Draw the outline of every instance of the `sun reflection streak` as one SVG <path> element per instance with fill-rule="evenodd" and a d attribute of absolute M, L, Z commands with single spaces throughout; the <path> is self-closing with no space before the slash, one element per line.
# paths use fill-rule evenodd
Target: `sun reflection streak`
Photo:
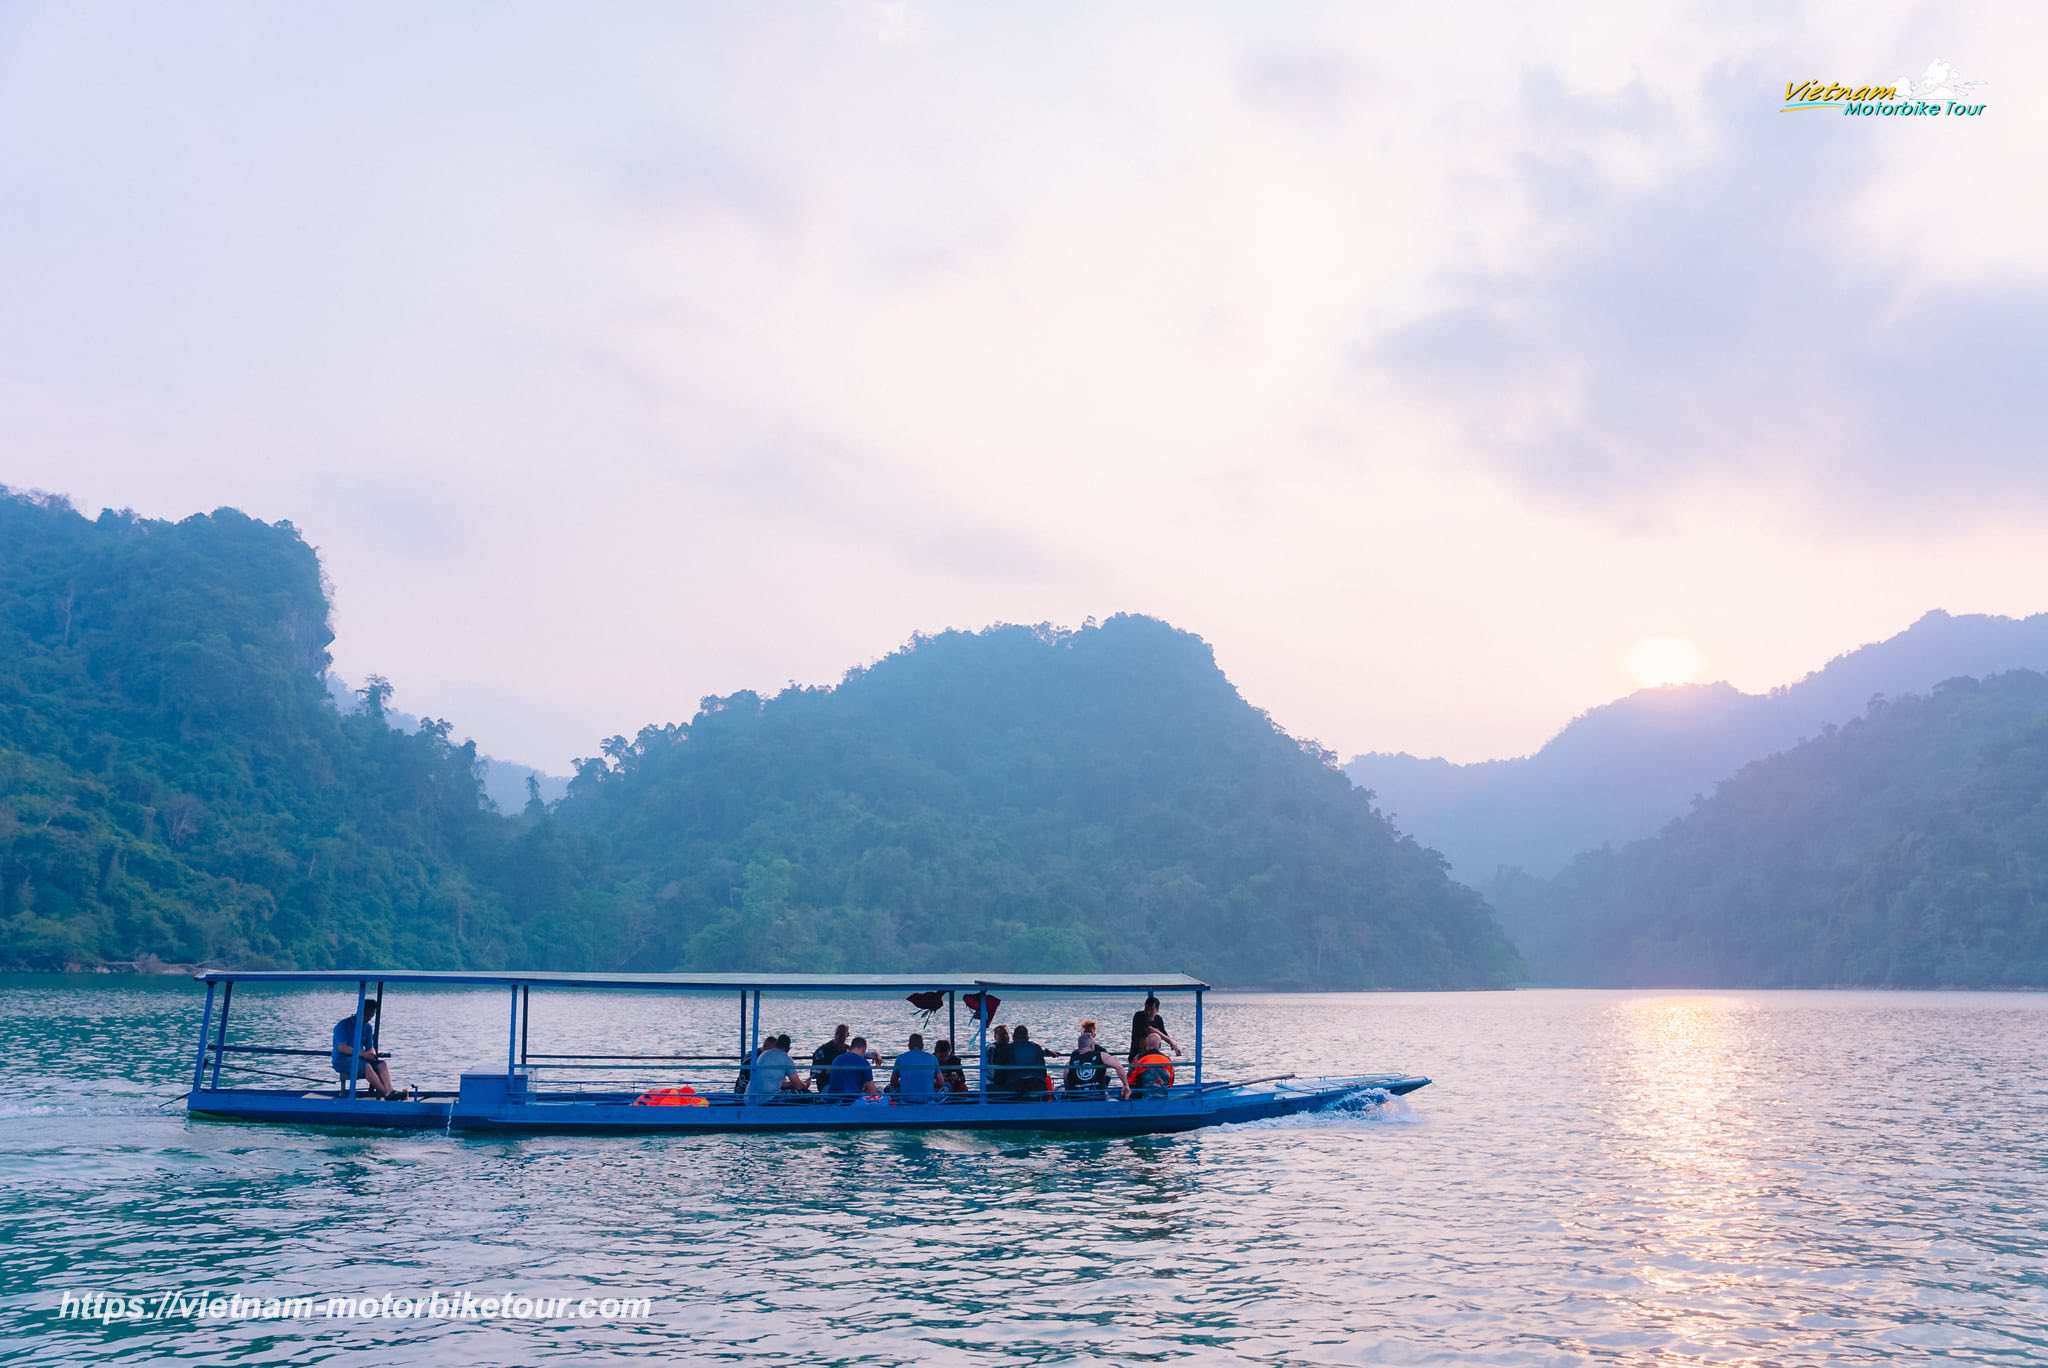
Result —
<path fill-rule="evenodd" d="M 1619 1039 L 1615 1121 L 1642 1197 L 1639 1279 L 1658 1304 L 1659 1317 L 1676 1342 L 1714 1341 L 1726 1332 L 1724 1305 L 1740 1290 L 1777 1275 L 1760 1262 L 1752 1225 L 1767 1184 L 1757 1151 L 1758 1131 L 1768 1120 L 1754 1087 L 1758 1080 L 1757 1045 L 1750 1030 L 1751 1006 L 1738 994 L 1632 998 L 1613 1012 Z"/>

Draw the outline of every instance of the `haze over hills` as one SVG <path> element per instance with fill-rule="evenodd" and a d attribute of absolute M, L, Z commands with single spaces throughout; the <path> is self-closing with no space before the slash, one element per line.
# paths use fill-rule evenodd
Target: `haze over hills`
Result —
<path fill-rule="evenodd" d="M 1743 765 L 1861 714 L 1872 696 L 1923 691 L 1952 676 L 1981 676 L 2019 668 L 2048 669 L 2048 613 L 2017 619 L 1936 611 L 1887 640 L 1845 653 L 1797 682 L 1756 696 L 1722 683 L 1647 689 L 1588 711 L 1531 756 L 1461 765 L 1404 754 L 1365 753 L 1345 765 L 1345 772 L 1415 838 L 1445 854 L 1458 877 L 1482 884 L 1506 866 L 1541 877 L 1553 874 L 1580 852 L 1649 835 Z"/>
<path fill-rule="evenodd" d="M 540 801 L 551 803 L 565 795 L 569 781 L 566 777 L 550 774 L 535 767 L 480 752 L 478 758 L 484 794 L 501 813 L 514 813 L 522 809 L 529 800 L 528 779 L 533 780 Z M 337 709 L 345 714 L 355 713 L 363 706 L 359 690 L 347 680 L 330 671 L 326 676 L 326 688 Z M 383 715 L 392 729 L 406 733 L 417 733 L 422 719 L 408 712 L 386 706 Z"/>
<path fill-rule="evenodd" d="M 1503 985 L 1520 969 L 1482 900 L 1447 878 L 1437 857 L 1401 835 L 1334 767 L 1334 757 L 1289 736 L 1239 696 L 1202 640 L 1149 617 L 1120 616 L 1076 630 L 1013 626 L 924 637 L 832 688 L 708 699 L 688 727 L 652 728 L 583 767 L 550 823 L 582 842 L 645 929 L 618 952 L 630 960 L 782 966 L 998 962 L 1077 971 L 1175 963 L 1234 982 L 1275 986 Z"/>
<path fill-rule="evenodd" d="M 605 741 L 559 802 L 501 815 L 484 802 L 475 745 L 454 743 L 445 720 L 394 731 L 381 688 L 350 713 L 329 697 L 329 612 L 316 556 L 289 523 L 264 524 L 229 508 L 171 523 L 111 511 L 88 521 L 62 500 L 0 492 L 0 966 L 50 969 L 144 958 L 270 964 L 666 969 L 1185 968 L 1224 984 L 1310 987 L 1501 986 L 1520 974 L 1519 961 L 1482 899 L 1389 823 L 1318 748 L 1295 741 L 1236 693 L 1201 640 L 1150 618 L 1120 617 L 1075 631 L 1015 626 L 921 638 L 835 687 L 705 698 L 691 720 Z"/>
<path fill-rule="evenodd" d="M 504 961 L 520 940 L 490 912 L 497 896 L 480 870 L 500 822 L 478 803 L 474 747 L 452 745 L 444 723 L 400 735 L 372 709 L 344 718 L 325 696 L 329 615 L 317 559 L 289 523 L 265 524 L 228 509 L 171 523 L 110 511 L 89 522 L 60 500 L 0 493 L 0 965 L 50 969 L 153 957 L 182 962 L 231 957 L 281 963 Z"/>
<path fill-rule="evenodd" d="M 1649 839 L 1584 854 L 1547 882 L 1509 871 L 1487 887 L 1538 982 L 1579 985 L 1992 987 L 2048 984 L 2048 676 L 2015 670 L 1985 678 L 1952 678 L 1929 693 L 1876 700 L 1861 717 L 1743 768 L 1688 814 Z"/>

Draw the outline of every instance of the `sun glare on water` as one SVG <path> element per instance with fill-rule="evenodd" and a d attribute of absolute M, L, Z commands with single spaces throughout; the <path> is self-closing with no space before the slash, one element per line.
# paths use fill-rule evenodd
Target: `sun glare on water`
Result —
<path fill-rule="evenodd" d="M 1690 640 L 1680 637 L 1658 636 L 1641 639 L 1629 652 L 1628 667 L 1641 687 L 1654 688 L 1692 682 L 1699 672 L 1702 662 L 1699 650 Z"/>

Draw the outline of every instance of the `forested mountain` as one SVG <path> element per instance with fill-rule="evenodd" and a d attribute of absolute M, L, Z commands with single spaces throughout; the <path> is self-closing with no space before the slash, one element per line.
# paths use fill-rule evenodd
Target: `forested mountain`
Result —
<path fill-rule="evenodd" d="M 1957 986 L 2048 985 L 2048 676 L 2019 670 L 1984 679 L 1951 679 L 1927 694 L 1875 701 L 1861 717 L 1739 771 L 1689 814 L 1650 839 L 1582 855 L 1551 881 L 1510 872 L 1488 888 L 1539 982 L 1590 985 L 1834 985 Z"/>
<path fill-rule="evenodd" d="M 566 794 L 568 781 L 565 777 L 548 773 L 535 767 L 480 752 L 478 758 L 480 783 L 485 797 L 503 813 L 520 812 L 535 791 L 543 802 L 554 802 Z M 357 712 L 364 706 L 363 692 L 332 671 L 325 676 L 325 686 L 336 707 L 345 715 Z M 387 706 L 384 711 L 387 723 L 392 729 L 407 733 L 417 732 L 423 719 L 398 708 Z"/>
<path fill-rule="evenodd" d="M 473 748 L 450 745 L 445 722 L 401 736 L 383 722 L 381 692 L 358 717 L 341 718 L 324 694 L 329 615 L 315 555 L 289 524 L 266 525 L 229 509 L 171 524 L 110 511 L 89 522 L 62 501 L 0 492 L 0 964 L 43 969 L 152 955 L 179 961 L 219 958 L 287 963 L 418 963 L 502 959 L 516 941 L 471 869 L 499 843 L 498 820 L 479 805 Z"/>
<path fill-rule="evenodd" d="M 388 686 L 373 678 L 360 709 L 343 713 L 326 694 L 328 611 L 315 555 L 288 523 L 264 524 L 227 509 L 171 524 L 113 512 L 88 521 L 60 500 L 0 493 L 0 966 L 50 968 L 142 958 L 255 964 L 777 969 L 1177 967 L 1245 985 L 1426 986 L 1503 984 L 1520 966 L 1479 895 L 1448 880 L 1439 858 L 1401 836 L 1319 751 L 1295 742 L 1236 694 L 1200 640 L 1145 618 L 1119 618 L 1074 632 L 1011 627 L 922 638 L 838 686 L 705 699 L 692 720 L 610 739 L 579 771 L 566 799 L 501 816 L 482 800 L 476 752 L 431 718 L 409 735 L 389 726 Z"/>
<path fill-rule="evenodd" d="M 1755 696 L 1724 683 L 1643 690 L 1579 716 L 1533 756 L 1463 765 L 1404 754 L 1361 754 L 1344 768 L 1399 825 L 1447 856 L 1457 876 L 1476 883 L 1491 880 L 1502 865 L 1549 876 L 1581 851 L 1649 835 L 1741 766 L 1859 715 L 1873 696 L 1923 691 L 1952 676 L 1982 676 L 2016 668 L 2048 669 L 2048 613 L 2021 619 L 1934 611 L 1891 639 L 1844 654 L 1794 684 Z"/>
<path fill-rule="evenodd" d="M 1013 626 L 925 637 L 834 687 L 707 699 L 688 727 L 650 728 L 583 766 L 551 823 L 582 844 L 611 886 L 592 922 L 626 935 L 607 955 L 632 963 L 745 964 L 763 967 L 997 964 L 1077 971 L 1177 964 L 1232 984 L 1361 986 L 1502 984 L 1518 966 L 1480 898 L 1446 878 L 1438 858 L 1400 835 L 1334 767 L 1332 756 L 1293 740 L 1237 694 L 1201 640 L 1149 618 L 1120 617 L 1073 632 Z"/>

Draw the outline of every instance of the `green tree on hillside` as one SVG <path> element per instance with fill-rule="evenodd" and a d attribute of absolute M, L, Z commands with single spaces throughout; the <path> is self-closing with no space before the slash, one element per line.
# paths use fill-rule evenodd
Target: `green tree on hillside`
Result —
<path fill-rule="evenodd" d="M 1745 768 L 1653 839 L 1585 854 L 1549 882 L 1507 872 L 1489 888 L 1541 982 L 1604 984 L 1991 986 L 2048 984 L 2048 676 L 2018 670 L 1983 680 L 1954 678 L 1924 696 L 1873 699 L 1863 717 Z"/>

